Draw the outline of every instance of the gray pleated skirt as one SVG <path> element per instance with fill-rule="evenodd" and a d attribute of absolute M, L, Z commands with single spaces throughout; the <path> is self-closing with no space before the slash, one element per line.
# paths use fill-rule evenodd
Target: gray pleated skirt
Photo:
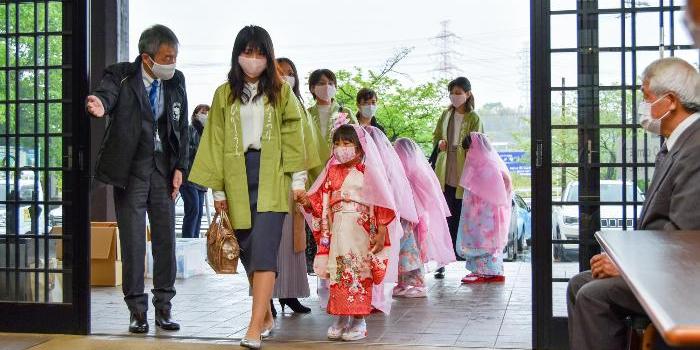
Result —
<path fill-rule="evenodd" d="M 273 293 L 273 298 L 305 298 L 310 296 L 309 282 L 307 278 L 306 259 L 305 252 L 294 253 L 293 217 L 288 214 L 285 217 L 282 230 L 282 235 L 277 258 L 277 270 L 278 274 Z"/>

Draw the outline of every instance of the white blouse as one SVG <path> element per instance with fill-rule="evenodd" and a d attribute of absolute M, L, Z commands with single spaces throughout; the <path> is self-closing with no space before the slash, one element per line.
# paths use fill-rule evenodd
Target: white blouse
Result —
<path fill-rule="evenodd" d="M 247 103 L 240 106 L 240 119 L 243 147 L 246 151 L 251 150 L 261 150 L 262 146 L 261 142 L 263 133 L 264 121 L 264 105 L 263 98 L 259 98 L 253 102 L 252 98 L 257 95 L 258 83 L 245 83 L 251 93 L 251 100 Z M 304 190 L 308 175 L 307 171 L 301 171 L 292 174 L 292 190 Z M 215 201 L 226 200 L 225 191 L 214 191 L 213 196 Z"/>

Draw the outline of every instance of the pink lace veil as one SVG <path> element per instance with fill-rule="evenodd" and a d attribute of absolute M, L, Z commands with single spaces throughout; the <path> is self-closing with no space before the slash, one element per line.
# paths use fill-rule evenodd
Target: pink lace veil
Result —
<path fill-rule="evenodd" d="M 413 196 L 407 189 L 411 188 L 403 166 L 401 161 L 390 141 L 380 129 L 372 126 L 364 126 L 373 140 L 378 150 L 386 172 L 400 217 L 405 220 L 414 223 L 418 223 L 418 216 Z"/>
<path fill-rule="evenodd" d="M 468 152 L 460 184 L 464 189 L 468 190 L 473 194 L 496 206 L 511 206 L 512 196 L 511 180 L 509 172 L 505 164 L 496 151 L 491 145 L 486 135 L 478 132 L 472 132 L 470 135 L 472 142 Z"/>
<path fill-rule="evenodd" d="M 438 267 L 444 266 L 456 260 L 455 254 L 446 218 L 450 216 L 449 208 L 445 200 L 440 183 L 420 147 L 412 140 L 405 138 L 400 138 L 395 143 L 394 147 L 398 156 L 401 161 L 410 184 L 419 216 L 419 222 L 415 231 L 420 252 L 424 263 L 431 261 L 437 262 Z"/>

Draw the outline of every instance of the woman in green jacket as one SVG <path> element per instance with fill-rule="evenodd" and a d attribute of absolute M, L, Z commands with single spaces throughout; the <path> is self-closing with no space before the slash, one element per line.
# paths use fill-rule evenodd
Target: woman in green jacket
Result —
<path fill-rule="evenodd" d="M 448 224 L 454 247 L 456 241 L 462 202 L 463 190 L 459 185 L 466 157 L 466 152 L 461 146 L 462 140 L 473 132 L 483 132 L 483 126 L 479 117 L 474 110 L 475 106 L 474 97 L 472 93 L 470 81 L 464 77 L 459 77 L 449 82 L 448 89 L 450 96 L 451 106 L 441 115 L 434 133 L 434 146 L 439 148 L 435 168 L 436 174 L 441 184 L 447 202 L 452 215 L 448 219 Z M 434 276 L 439 279 L 444 278 L 444 268 L 439 268 Z"/>
<path fill-rule="evenodd" d="M 322 161 L 327 161 L 330 157 L 332 146 L 332 128 L 340 113 L 345 113 L 351 124 L 357 124 L 357 121 L 351 110 L 341 105 L 334 99 L 337 91 L 337 80 L 335 75 L 331 70 L 325 69 L 317 69 L 310 74 L 309 79 L 309 89 L 316 103 L 308 109 L 308 111 L 321 136 L 324 146 L 320 147 L 319 152 Z"/>
<path fill-rule="evenodd" d="M 214 190 L 215 210 L 228 212 L 241 247 L 241 259 L 252 287 L 253 301 L 251 317 L 246 335 L 241 341 L 241 347 L 259 348 L 263 337 L 268 337 L 274 326 L 270 308 L 270 301 L 277 272 L 277 257 L 285 215 L 289 212 L 289 192 L 291 187 L 296 199 L 304 194 L 307 170 L 320 164 L 318 156 L 307 151 L 314 148 L 305 133 L 308 129 L 304 122 L 303 110 L 289 85 L 285 83 L 277 72 L 273 45 L 267 30 L 256 26 L 247 26 L 238 33 L 234 44 L 228 82 L 217 88 L 210 109 L 207 127 L 204 132 L 189 180 Z"/>

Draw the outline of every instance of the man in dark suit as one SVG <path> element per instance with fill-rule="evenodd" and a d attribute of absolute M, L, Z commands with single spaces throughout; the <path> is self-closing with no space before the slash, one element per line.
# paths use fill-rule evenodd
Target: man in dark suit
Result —
<path fill-rule="evenodd" d="M 133 63 L 119 63 L 107 68 L 100 84 L 87 99 L 87 110 L 94 117 L 109 116 L 108 124 L 99 154 L 95 173 L 98 180 L 114 186 L 114 197 L 121 244 L 123 267 L 123 287 L 124 299 L 131 313 L 129 331 L 135 333 L 149 332 L 146 314 L 148 307 L 148 295 L 144 293 L 144 273 L 146 212 L 151 226 L 154 265 L 153 302 L 155 309 L 156 325 L 166 330 L 179 330 L 179 325 L 171 319 L 171 300 L 175 295 L 174 285 L 176 274 L 174 218 L 174 202 L 187 169 L 188 136 L 187 101 L 184 76 L 175 67 L 178 50 L 178 39 L 171 30 L 161 25 L 155 25 L 142 32 L 138 45 L 140 54 Z"/>
<path fill-rule="evenodd" d="M 666 58 L 655 61 L 644 71 L 642 90 L 644 98 L 639 107 L 640 123 L 648 132 L 663 136 L 666 140 L 657 156 L 654 173 L 638 223 L 638 230 L 700 230 L 700 216 L 697 211 L 700 206 L 700 119 L 700 77 L 694 67 L 679 58 Z M 626 344 L 626 328 L 623 321 L 626 316 L 644 314 L 644 310 L 620 275 L 617 268 L 605 253 L 594 256 L 591 260 L 591 270 L 580 273 L 570 280 L 567 291 L 569 323 L 569 333 L 571 349 L 624 349 Z"/>

